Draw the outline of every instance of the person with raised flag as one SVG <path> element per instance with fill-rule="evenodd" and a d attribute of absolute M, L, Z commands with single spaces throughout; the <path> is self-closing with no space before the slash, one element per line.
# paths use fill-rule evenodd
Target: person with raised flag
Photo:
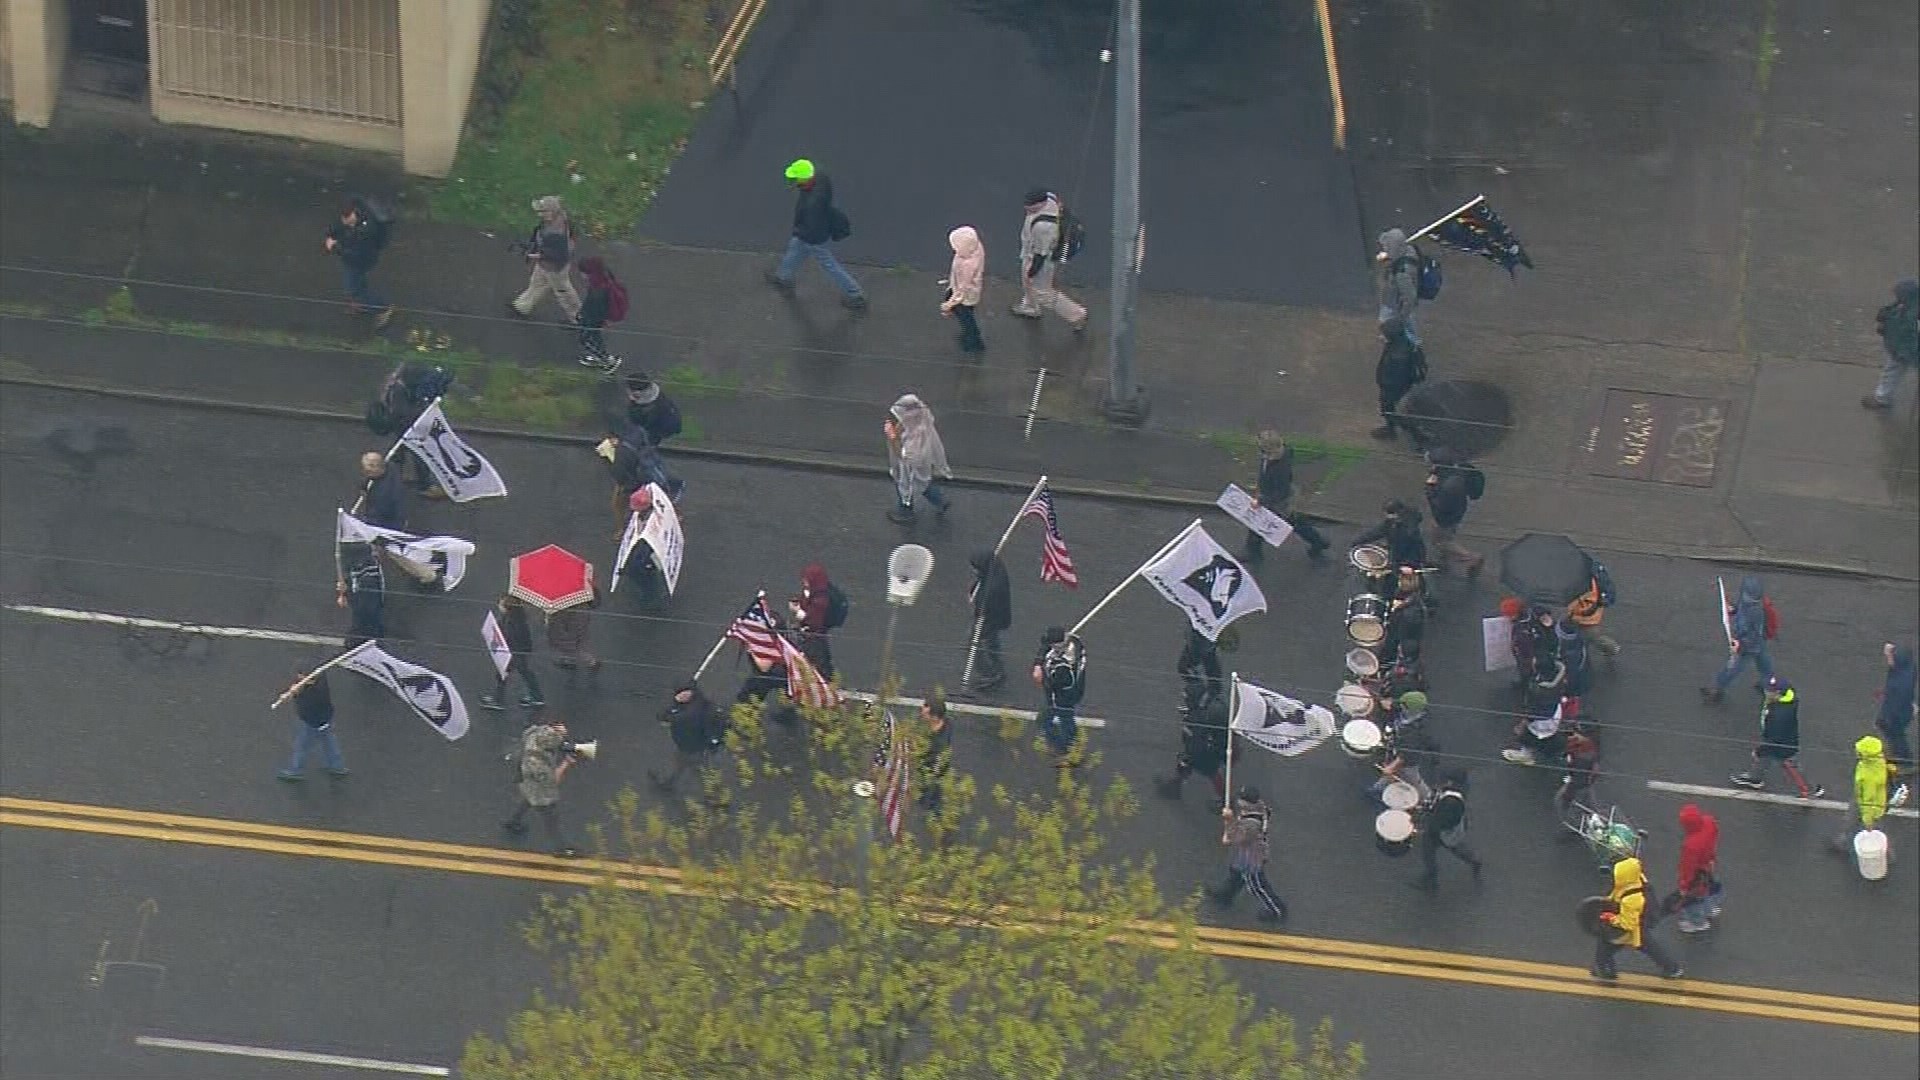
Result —
<path fill-rule="evenodd" d="M 845 593 L 832 582 L 824 565 L 814 561 L 802 569 L 800 591 L 789 600 L 789 608 L 794 620 L 794 630 L 798 634 L 800 650 L 821 676 L 830 680 L 835 674 L 830 641 L 831 631 L 843 625 L 850 612 L 850 603 Z"/>
<path fill-rule="evenodd" d="M 1221 809 L 1224 826 L 1220 842 L 1228 850 L 1228 875 L 1220 886 L 1206 890 L 1208 898 L 1221 908 L 1230 908 L 1242 887 L 1249 888 L 1264 908 L 1258 915 L 1262 922 L 1277 923 L 1285 921 L 1288 911 L 1285 901 L 1277 895 L 1266 875 L 1265 868 L 1269 858 L 1269 842 L 1268 837 L 1271 809 L 1257 789 L 1249 785 L 1242 787 L 1236 795 L 1235 806 Z"/>
<path fill-rule="evenodd" d="M 993 550 L 982 548 L 971 555 L 970 564 L 974 572 L 974 580 L 969 593 L 976 630 L 976 663 L 964 688 L 971 693 L 994 689 L 1005 681 L 1005 670 L 1001 650 L 1001 636 L 1012 624 L 1010 579 L 1004 564 Z"/>
<path fill-rule="evenodd" d="M 1156 780 L 1156 792 L 1162 797 L 1174 800 L 1181 799 L 1185 779 L 1196 772 L 1206 778 L 1214 793 L 1213 809 L 1216 813 L 1226 805 L 1226 782 L 1223 773 L 1229 754 L 1229 727 L 1231 719 L 1225 693 L 1209 696 L 1196 708 L 1182 710 L 1182 728 L 1181 749 L 1176 758 L 1172 775 Z"/>
<path fill-rule="evenodd" d="M 1041 735 L 1053 755 L 1055 768 L 1077 767 L 1081 762 L 1075 751 L 1079 735 L 1076 711 L 1085 694 L 1087 658 L 1084 643 L 1076 634 L 1057 626 L 1049 628 L 1043 636 L 1032 666 L 1032 679 L 1043 694 L 1043 706 L 1037 717 Z"/>
<path fill-rule="evenodd" d="M 413 712 L 449 741 L 458 740 L 466 734 L 471 723 L 464 701 L 457 688 L 447 676 L 388 654 L 375 642 L 369 641 L 350 648 L 321 669 L 336 666 L 361 674 L 388 688 Z"/>
<path fill-rule="evenodd" d="M 322 753 L 327 773 L 334 778 L 346 778 L 349 774 L 333 727 L 334 711 L 326 673 L 324 669 L 310 674 L 303 671 L 289 689 L 296 707 L 298 721 L 291 759 L 277 774 L 279 781 L 298 782 L 304 779 L 304 764 L 308 754 L 316 747 Z"/>
<path fill-rule="evenodd" d="M 342 511 L 336 511 L 336 544 L 367 544 L 382 552 L 413 579 L 417 587 L 427 591 L 447 591 L 457 586 L 464 577 L 468 558 L 476 549 L 469 540 L 444 536 L 422 536 L 395 528 L 372 525 Z"/>
<path fill-rule="evenodd" d="M 384 620 L 384 575 L 372 545 L 364 543 L 342 543 L 337 545 L 337 557 L 340 576 L 336 583 L 336 605 L 349 612 L 349 629 L 344 642 L 349 649 L 384 636 L 386 632 Z"/>
<path fill-rule="evenodd" d="M 1194 629 L 1213 641 L 1232 622 L 1249 613 L 1266 611 L 1265 596 L 1244 566 L 1225 551 L 1196 521 L 1137 572 L 1169 601 L 1186 612 Z"/>
<path fill-rule="evenodd" d="M 1502 267 L 1512 276 L 1520 265 L 1532 269 L 1534 265 L 1521 243 L 1482 194 L 1422 232 L 1431 234 L 1443 247 L 1484 258 Z"/>

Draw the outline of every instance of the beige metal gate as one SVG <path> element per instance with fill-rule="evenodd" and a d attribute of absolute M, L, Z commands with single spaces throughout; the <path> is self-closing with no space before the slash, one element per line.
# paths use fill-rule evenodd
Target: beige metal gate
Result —
<path fill-rule="evenodd" d="M 399 0 L 151 0 L 152 86 L 157 113 L 167 112 L 168 99 L 192 112 L 195 104 L 303 115 L 330 128 L 346 125 L 393 129 L 391 133 L 367 133 L 376 144 L 396 137 L 402 120 Z"/>

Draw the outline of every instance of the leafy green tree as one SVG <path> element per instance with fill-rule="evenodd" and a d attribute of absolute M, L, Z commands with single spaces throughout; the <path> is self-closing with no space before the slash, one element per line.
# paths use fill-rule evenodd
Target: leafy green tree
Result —
<path fill-rule="evenodd" d="M 644 813 L 631 791 L 620 797 L 600 838 L 608 857 L 599 887 L 547 900 L 527 930 L 530 943 L 556 959 L 556 988 L 510 1020 L 503 1040 L 477 1035 L 467 1047 L 461 1074 L 479 1080 L 802 1078 L 921 1080 L 1112 1078 L 1116 1080 L 1355 1080 L 1364 1068 L 1359 1046 L 1336 1047 L 1328 1020 L 1304 1038 L 1286 1016 L 1258 1008 L 1192 937 L 1191 909 L 1165 901 L 1144 864 L 1115 857 L 1105 839 L 1135 808 L 1123 782 L 1095 791 L 1064 771 L 1049 790 L 1020 794 L 998 787 L 982 794 L 959 768 L 945 775 L 939 814 L 910 809 L 907 829 L 890 842 L 873 798 L 852 793 L 882 740 L 877 717 L 851 711 L 811 713 L 804 761 L 780 766 L 782 739 L 767 739 L 756 714 L 738 712 L 731 776 L 709 775 L 706 798 Z M 901 717 L 902 751 L 918 763 L 926 731 L 912 715 Z M 929 778 L 915 769 L 913 795 L 922 794 Z"/>

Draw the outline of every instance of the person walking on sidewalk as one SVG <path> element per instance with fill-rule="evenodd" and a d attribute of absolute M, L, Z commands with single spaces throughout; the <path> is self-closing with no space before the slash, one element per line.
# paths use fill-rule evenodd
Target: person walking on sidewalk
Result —
<path fill-rule="evenodd" d="M 985 278 L 986 253 L 975 229 L 970 226 L 960 226 L 951 231 L 948 239 L 953 255 L 946 284 L 948 291 L 940 307 L 942 314 L 954 317 L 960 326 L 959 345 L 963 352 L 976 353 L 984 351 L 984 344 L 975 312 L 982 299 Z"/>
<path fill-rule="evenodd" d="M 624 285 L 614 276 L 604 260 L 596 255 L 580 260 L 580 270 L 588 288 L 577 318 L 581 352 L 578 362 L 583 366 L 594 368 L 610 376 L 622 365 L 622 358 L 609 352 L 606 346 L 604 332 L 606 325 L 623 321 L 628 312 L 628 297 Z"/>
<path fill-rule="evenodd" d="M 1854 743 L 1856 757 L 1853 778 L 1849 829 L 1834 837 L 1832 843 L 1835 850 L 1850 854 L 1854 835 L 1860 831 L 1876 829 L 1889 808 L 1888 781 L 1892 768 L 1885 756 L 1881 739 L 1867 734 Z"/>
<path fill-rule="evenodd" d="M 1717 848 L 1719 832 L 1718 820 L 1691 802 L 1681 806 L 1678 816 L 1683 835 L 1678 871 L 1678 892 L 1682 905 L 1675 927 L 1684 934 L 1700 933 L 1710 929 L 1712 921 L 1720 916 L 1724 892 L 1717 876 Z"/>
<path fill-rule="evenodd" d="M 555 666 L 565 670 L 580 668 L 592 671 L 600 667 L 600 660 L 590 649 L 593 610 L 599 606 L 601 597 L 596 586 L 589 582 L 590 597 L 585 602 L 546 614 L 547 643 L 554 657 Z"/>
<path fill-rule="evenodd" d="M 581 854 L 564 836 L 558 813 L 560 783 L 577 758 L 567 739 L 567 726 L 558 720 L 532 723 L 523 733 L 518 753 L 518 778 L 516 786 L 520 801 L 512 816 L 501 825 L 504 830 L 515 837 L 526 834 L 525 816 L 531 810 L 540 818 L 556 857 L 575 858 Z"/>
<path fill-rule="evenodd" d="M 978 627 L 977 653 L 972 682 L 967 688 L 970 692 L 982 692 L 994 689 L 1004 683 L 1005 673 L 1000 637 L 1012 624 L 1010 579 L 1003 562 L 991 549 L 980 548 L 969 559 L 975 577 L 969 592 L 973 617 Z"/>
<path fill-rule="evenodd" d="M 1316 561 L 1323 559 L 1330 542 L 1310 522 L 1290 516 L 1289 508 L 1293 490 L 1293 451 L 1277 431 L 1270 429 L 1258 433 L 1257 441 L 1259 460 L 1255 488 L 1255 505 L 1266 508 L 1286 522 L 1307 545 L 1309 557 Z M 1263 560 L 1266 543 L 1260 535 L 1249 528 L 1242 554 L 1245 561 L 1255 563 Z"/>
<path fill-rule="evenodd" d="M 367 200 L 356 196 L 346 203 L 337 222 L 330 226 L 324 238 L 324 248 L 341 259 L 344 289 L 352 314 L 372 314 L 375 329 L 384 329 L 393 317 L 395 308 L 374 290 L 369 277 L 385 248 L 391 233 L 390 218 L 377 213 Z"/>
<path fill-rule="evenodd" d="M 481 707 L 498 712 L 504 708 L 504 696 L 509 676 L 518 673 L 526 689 L 519 703 L 525 708 L 538 708 L 546 705 L 530 661 L 534 645 L 525 602 L 509 594 L 502 596 L 496 605 L 501 631 L 511 653 L 506 673 L 498 676 L 494 692 L 480 696 Z"/>
<path fill-rule="evenodd" d="M 1475 880 L 1480 880 L 1485 864 L 1467 844 L 1467 809 L 1464 773 L 1451 768 L 1440 775 L 1434 797 L 1423 812 L 1418 832 L 1422 869 L 1421 876 L 1414 884 L 1417 889 L 1430 893 L 1436 892 L 1438 884 L 1438 854 L 1443 849 L 1469 867 Z"/>
<path fill-rule="evenodd" d="M 1639 859 L 1630 857 L 1615 863 L 1612 869 L 1612 886 L 1608 898 L 1610 910 L 1601 912 L 1594 958 L 1589 972 L 1598 980 L 1611 982 L 1617 979 L 1615 955 L 1620 949 L 1629 948 L 1642 952 L 1657 965 L 1663 978 L 1678 979 L 1684 977 L 1684 972 L 1652 935 L 1646 916 L 1650 901 L 1650 888 Z"/>
<path fill-rule="evenodd" d="M 802 654 L 824 679 L 833 680 L 836 672 L 831 650 L 830 632 L 843 625 L 850 612 L 850 603 L 844 592 L 832 582 L 823 564 L 814 561 L 802 569 L 800 592 L 789 599 L 789 606 L 799 638 L 797 644 Z"/>
<path fill-rule="evenodd" d="M 1888 410 L 1907 370 L 1920 364 L 1920 280 L 1908 278 L 1893 285 L 1893 302 L 1882 307 L 1876 314 L 1876 327 L 1887 355 L 1877 385 L 1860 403 L 1867 409 Z"/>
<path fill-rule="evenodd" d="M 1484 557 L 1458 543 L 1458 530 L 1472 501 L 1477 498 L 1476 490 L 1484 492 L 1484 477 L 1475 466 L 1461 465 L 1432 465 L 1425 482 L 1426 497 L 1432 520 L 1428 535 L 1429 551 L 1442 571 L 1476 578 L 1484 563 Z M 1474 476 L 1480 476 L 1476 489 Z"/>
<path fill-rule="evenodd" d="M 1405 323 L 1397 317 L 1385 319 L 1380 325 L 1383 342 L 1382 351 L 1376 366 L 1376 381 L 1379 392 L 1379 409 L 1383 424 L 1370 433 L 1376 439 L 1392 439 L 1402 429 L 1418 443 L 1419 431 L 1398 414 L 1399 403 L 1410 390 L 1427 378 L 1428 368 L 1423 349 L 1409 334 Z"/>
<path fill-rule="evenodd" d="M 1264 870 L 1270 855 L 1268 836 L 1271 810 L 1256 788 L 1246 785 L 1236 793 L 1234 806 L 1221 808 L 1221 815 L 1225 823 L 1220 841 L 1228 853 L 1228 870 L 1226 879 L 1220 886 L 1207 890 L 1208 898 L 1219 907 L 1230 908 L 1242 887 L 1248 888 L 1263 905 L 1258 917 L 1262 922 L 1279 923 L 1286 919 L 1288 911 L 1285 901 L 1276 894 Z"/>
<path fill-rule="evenodd" d="M 858 312 L 869 305 L 860 285 L 836 258 L 830 244 L 851 235 L 849 218 L 833 203 L 833 188 L 830 178 L 806 158 L 790 162 L 785 171 L 785 178 L 797 191 L 792 229 L 785 252 L 776 267 L 764 275 L 769 283 L 784 290 L 791 290 L 801 262 L 809 257 L 815 260 L 843 294 L 843 305 Z"/>
<path fill-rule="evenodd" d="M 1418 248 L 1408 240 L 1406 232 L 1398 227 L 1382 231 L 1378 239 L 1380 249 L 1375 257 L 1380 273 L 1378 317 L 1383 328 L 1390 320 L 1398 320 L 1407 340 L 1417 349 L 1421 344 L 1417 328 L 1417 315 L 1420 302 L 1419 288 L 1420 254 Z"/>
<path fill-rule="evenodd" d="M 560 196 L 548 195 L 533 200 L 532 207 L 538 218 L 526 244 L 530 273 L 528 287 L 510 303 L 510 313 L 519 318 L 528 318 L 541 300 L 551 295 L 561 309 L 568 323 L 578 324 L 582 303 L 570 276 L 576 252 L 576 236 Z"/>
<path fill-rule="evenodd" d="M 937 481 L 953 477 L 945 450 L 930 409 L 916 395 L 909 393 L 898 397 L 883 428 L 889 449 L 890 471 L 895 483 L 896 502 L 887 517 L 897 524 L 912 524 L 915 520 L 914 500 L 923 496 L 943 518 L 951 505 Z"/>
<path fill-rule="evenodd" d="M 1058 265 L 1069 252 L 1063 244 L 1064 211 L 1058 196 L 1044 189 L 1034 189 L 1026 194 L 1020 248 L 1022 295 L 1010 310 L 1016 316 L 1038 319 L 1048 311 L 1066 320 L 1075 333 L 1083 332 L 1088 326 L 1088 314 L 1085 308 L 1056 287 Z"/>
<path fill-rule="evenodd" d="M 1775 762 L 1794 783 L 1801 799 L 1817 799 L 1825 794 L 1824 786 L 1810 784 L 1798 768 L 1797 756 L 1800 745 L 1799 711 L 1800 701 L 1797 691 L 1782 677 L 1776 674 L 1769 676 L 1764 686 L 1764 698 L 1760 716 L 1761 728 L 1760 742 L 1752 752 L 1753 765 L 1747 770 L 1733 775 L 1728 779 L 1733 785 L 1752 790 L 1763 790 L 1770 766 Z"/>
<path fill-rule="evenodd" d="M 1915 762 L 1908 731 L 1915 715 L 1916 681 L 1915 655 L 1912 648 L 1888 642 L 1882 647 L 1888 670 L 1879 698 L 1875 727 L 1891 763 L 1900 779 L 1891 798 L 1892 805 L 1899 806 L 1906 802 L 1909 782 L 1913 776 Z"/>
<path fill-rule="evenodd" d="M 644 430 L 654 447 L 661 446 L 669 439 L 681 433 L 683 425 L 680 412 L 672 398 L 664 393 L 659 383 L 645 372 L 635 372 L 625 378 L 626 402 L 622 430 L 636 425 Z"/>
<path fill-rule="evenodd" d="M 304 779 L 304 764 L 308 753 L 317 747 L 322 753 L 328 775 L 341 779 L 349 775 L 340 747 L 332 727 L 334 716 L 327 673 L 321 670 L 308 679 L 305 672 L 299 673 L 291 689 L 297 714 L 296 732 L 290 761 L 276 774 L 279 781 L 298 782 Z"/>
<path fill-rule="evenodd" d="M 1700 693 L 1708 704 L 1717 704 L 1724 700 L 1725 691 L 1744 665 L 1751 661 L 1759 678 L 1764 680 L 1772 676 L 1774 671 L 1768 643 L 1773 634 L 1764 585 L 1757 575 L 1746 575 L 1741 581 L 1739 593 L 1729 612 L 1728 621 L 1733 640 L 1728 643 L 1729 658 L 1710 687 L 1701 688 Z"/>
<path fill-rule="evenodd" d="M 688 772 L 699 773 L 710 765 L 723 748 L 727 729 L 727 715 L 706 697 L 697 684 L 690 681 L 676 687 L 669 705 L 660 713 L 659 720 L 668 730 L 673 746 L 673 768 L 665 778 L 649 768 L 647 775 L 656 788 L 662 791 L 671 791 L 681 776 Z"/>

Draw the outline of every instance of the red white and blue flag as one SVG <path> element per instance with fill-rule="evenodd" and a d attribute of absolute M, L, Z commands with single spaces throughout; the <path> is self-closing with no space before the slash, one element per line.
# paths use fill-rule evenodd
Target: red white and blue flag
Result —
<path fill-rule="evenodd" d="M 1077 588 L 1078 579 L 1070 553 L 1059 529 L 1056 511 L 1050 490 L 1043 484 L 1030 497 L 1020 511 L 1020 517 L 1033 516 L 1039 518 L 1044 526 L 1044 542 L 1041 581 L 1057 581 L 1071 588 Z"/>
<path fill-rule="evenodd" d="M 833 708 L 843 703 L 840 693 L 785 636 L 778 636 L 777 641 L 782 653 L 781 661 L 787 673 L 789 697 L 798 704 L 815 708 Z"/>
<path fill-rule="evenodd" d="M 909 783 L 908 755 L 903 736 L 892 713 L 889 709 L 885 714 L 884 727 L 885 780 L 879 807 L 890 838 L 897 840 L 902 830 Z"/>
<path fill-rule="evenodd" d="M 778 626 L 766 606 L 765 595 L 762 591 L 743 613 L 730 624 L 725 636 L 739 643 L 760 666 L 769 668 L 784 662 L 786 649 L 791 647 L 779 633 Z"/>

